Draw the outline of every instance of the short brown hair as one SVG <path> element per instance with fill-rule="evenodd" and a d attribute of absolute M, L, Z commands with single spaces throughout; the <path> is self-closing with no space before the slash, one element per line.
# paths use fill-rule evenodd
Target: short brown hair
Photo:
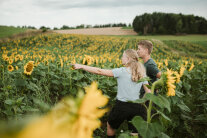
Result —
<path fill-rule="evenodd" d="M 144 46 L 143 47 L 148 49 L 148 52 L 150 55 L 153 49 L 153 45 L 151 41 L 147 40 L 142 40 L 138 42 L 138 45 Z"/>

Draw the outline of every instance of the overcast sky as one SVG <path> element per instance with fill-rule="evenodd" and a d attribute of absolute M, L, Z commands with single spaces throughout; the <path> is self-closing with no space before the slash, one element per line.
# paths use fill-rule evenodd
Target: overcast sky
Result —
<path fill-rule="evenodd" d="M 0 25 L 5 25 L 9 26 L 11 25 L 16 26 L 29 25 L 34 26 L 38 28 L 43 25 L 53 28 L 54 27 L 60 27 L 64 25 L 73 26 L 84 24 L 96 25 L 96 24 L 119 23 L 132 23 L 135 16 L 145 13 L 161 12 L 174 13 L 193 14 L 199 16 L 205 17 L 207 20 L 207 0 L 0 0 Z"/>

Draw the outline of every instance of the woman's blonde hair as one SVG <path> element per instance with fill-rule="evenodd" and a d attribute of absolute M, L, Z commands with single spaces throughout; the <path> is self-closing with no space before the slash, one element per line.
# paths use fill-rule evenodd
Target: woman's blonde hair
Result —
<path fill-rule="evenodd" d="M 140 79 L 146 76 L 146 71 L 144 65 L 138 61 L 138 55 L 136 51 L 132 49 L 128 49 L 124 51 L 124 52 L 129 59 L 128 64 L 127 62 L 126 66 L 130 67 L 131 71 L 131 72 L 132 78 L 131 76 L 132 81 L 136 82 Z"/>

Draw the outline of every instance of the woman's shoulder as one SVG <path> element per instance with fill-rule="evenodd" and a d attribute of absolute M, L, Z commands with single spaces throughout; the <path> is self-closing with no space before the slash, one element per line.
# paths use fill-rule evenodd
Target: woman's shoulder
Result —
<path fill-rule="evenodd" d="M 123 73 L 131 71 L 127 68 L 125 67 L 118 67 L 120 68 L 116 68 L 112 69 L 112 72 L 118 72 Z"/>
<path fill-rule="evenodd" d="M 125 70 L 127 68 L 125 67 L 120 67 L 116 68 L 112 68 L 114 69 Z"/>

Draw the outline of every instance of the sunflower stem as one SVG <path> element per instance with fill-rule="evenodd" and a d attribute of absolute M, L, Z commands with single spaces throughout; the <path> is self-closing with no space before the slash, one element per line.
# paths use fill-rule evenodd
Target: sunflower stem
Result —
<path fill-rule="evenodd" d="M 150 123 L 151 121 L 151 113 L 152 105 L 152 101 L 150 100 L 148 109 L 147 110 L 147 123 Z"/>
<path fill-rule="evenodd" d="M 49 66 L 49 62 L 48 64 L 48 74 L 50 69 Z"/>
<path fill-rule="evenodd" d="M 152 100 L 150 100 L 148 109 L 147 110 L 147 123 L 150 123 L 152 118 L 151 117 L 152 104 Z M 161 76 L 161 79 L 158 80 L 153 83 L 151 89 L 151 93 L 154 94 L 154 89 L 155 91 L 156 86 L 163 85 L 163 80 Z"/>
<path fill-rule="evenodd" d="M 71 70 L 70 73 L 68 74 L 70 74 L 69 78 L 70 88 L 70 92 L 72 89 L 72 84 L 71 80 L 72 82 L 71 77 Z"/>
<path fill-rule="evenodd" d="M 2 72 L 3 72 L 2 76 L 3 74 L 3 83 L 4 81 L 4 66 Z"/>

